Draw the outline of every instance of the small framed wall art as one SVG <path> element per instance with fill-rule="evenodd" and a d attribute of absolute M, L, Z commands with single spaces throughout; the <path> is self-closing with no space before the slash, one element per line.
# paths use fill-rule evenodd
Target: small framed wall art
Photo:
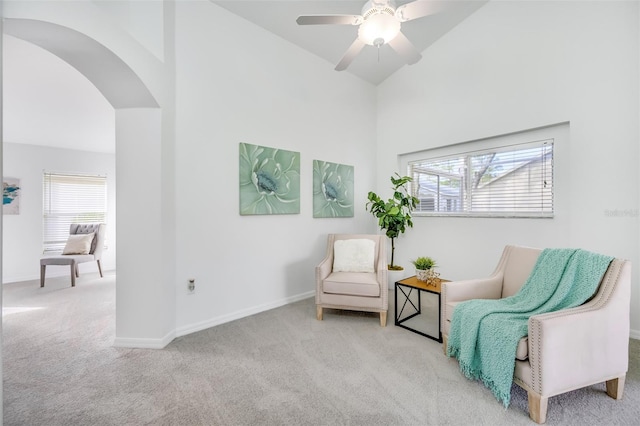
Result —
<path fill-rule="evenodd" d="M 19 214 L 20 200 L 20 193 L 21 191 L 20 180 L 15 178 L 4 177 L 3 182 L 3 214 L 10 215 L 15 215 Z"/>
<path fill-rule="evenodd" d="M 320 218 L 349 217 L 354 217 L 354 167 L 347 165 L 322 161 L 318 160 L 313 160 L 313 218 Z"/>

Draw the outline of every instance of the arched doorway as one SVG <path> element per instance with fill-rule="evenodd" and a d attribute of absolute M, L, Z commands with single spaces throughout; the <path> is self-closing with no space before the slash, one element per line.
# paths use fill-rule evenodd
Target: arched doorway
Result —
<path fill-rule="evenodd" d="M 3 32 L 39 46 L 64 60 L 85 76 L 104 96 L 115 109 L 117 190 L 116 200 L 117 236 L 118 247 L 116 258 L 118 273 L 116 288 L 116 329 L 115 344 L 119 346 L 160 348 L 173 339 L 175 331 L 175 308 L 173 282 L 173 248 L 167 243 L 167 235 L 172 236 L 175 226 L 170 212 L 173 200 L 173 172 L 169 154 L 174 144 L 170 130 L 166 130 L 173 117 L 162 109 L 156 98 L 130 66 L 112 51 L 92 38 L 68 27 L 41 20 L 5 18 Z"/>

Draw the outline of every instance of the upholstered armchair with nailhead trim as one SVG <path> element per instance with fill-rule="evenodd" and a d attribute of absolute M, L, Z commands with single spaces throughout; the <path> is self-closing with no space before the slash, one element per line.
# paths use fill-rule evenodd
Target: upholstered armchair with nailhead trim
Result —
<path fill-rule="evenodd" d="M 583 305 L 573 308 L 532 316 L 528 319 L 528 335 L 520 340 L 516 352 L 514 382 L 528 392 L 530 418 L 539 424 L 546 421 L 547 404 L 550 397 L 598 383 L 606 382 L 606 394 L 615 399 L 622 399 L 626 373 L 628 369 L 628 349 L 630 334 L 630 298 L 631 264 L 628 260 L 614 259 L 610 264 L 601 281 L 597 293 Z M 542 250 L 528 247 L 506 246 L 494 272 L 489 278 L 442 283 L 442 322 L 443 348 L 446 353 L 453 310 L 459 302 L 472 299 L 499 299 L 515 295 L 528 278 Z"/>

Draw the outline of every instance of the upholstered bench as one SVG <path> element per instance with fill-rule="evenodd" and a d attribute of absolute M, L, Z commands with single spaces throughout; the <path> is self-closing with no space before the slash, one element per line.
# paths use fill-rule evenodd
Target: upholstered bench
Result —
<path fill-rule="evenodd" d="M 86 262 L 96 261 L 101 278 L 102 276 L 101 255 L 103 250 L 106 228 L 105 224 L 98 223 L 92 224 L 71 224 L 69 238 L 62 255 L 49 256 L 40 259 L 40 284 L 43 288 L 45 284 L 46 267 L 49 265 L 69 265 L 71 274 L 71 286 L 75 288 L 75 280 L 79 275 L 78 264 Z"/>

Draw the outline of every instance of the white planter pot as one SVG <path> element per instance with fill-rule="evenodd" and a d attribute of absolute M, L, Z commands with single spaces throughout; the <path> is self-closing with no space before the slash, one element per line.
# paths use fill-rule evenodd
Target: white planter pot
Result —
<path fill-rule="evenodd" d="M 389 290 L 391 290 L 395 289 L 395 282 L 403 279 L 408 277 L 410 273 L 409 273 L 405 270 L 388 270 L 388 286 Z"/>

